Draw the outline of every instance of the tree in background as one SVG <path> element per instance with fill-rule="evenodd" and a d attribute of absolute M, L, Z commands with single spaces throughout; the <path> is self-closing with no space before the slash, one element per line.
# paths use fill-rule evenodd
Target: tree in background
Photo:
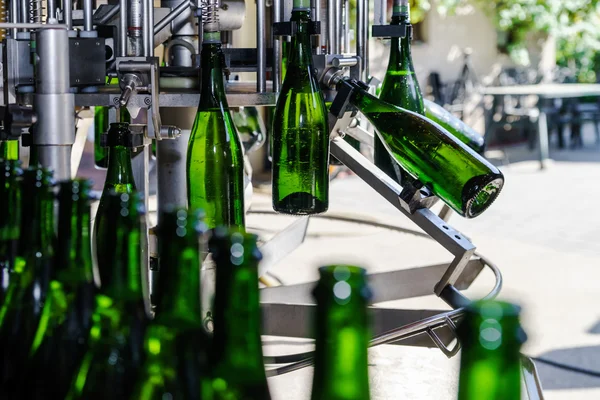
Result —
<path fill-rule="evenodd" d="M 557 38 L 557 64 L 562 67 L 569 67 L 576 75 L 578 82 L 595 82 L 600 79 L 597 75 L 600 71 L 600 0 L 411 0 L 412 20 L 416 23 L 423 19 L 433 5 L 441 15 L 454 13 L 458 7 L 470 4 L 476 6 L 486 12 L 494 22 L 499 32 L 504 33 L 504 43 L 501 49 L 507 52 L 515 62 L 525 64 L 528 60 L 526 41 L 530 33 L 545 33 Z"/>

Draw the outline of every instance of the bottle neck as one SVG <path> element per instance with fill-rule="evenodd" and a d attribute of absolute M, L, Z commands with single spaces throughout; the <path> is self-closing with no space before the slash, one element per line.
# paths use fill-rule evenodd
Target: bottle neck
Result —
<path fill-rule="evenodd" d="M 109 158 L 106 179 L 104 189 L 105 192 L 110 189 L 114 189 L 118 192 L 130 193 L 129 192 L 135 189 L 131 161 L 131 149 L 124 146 L 113 146 L 109 148 Z"/>
<path fill-rule="evenodd" d="M 31 187 L 30 183 L 29 185 L 24 185 L 23 198 L 24 203 L 22 209 L 27 210 L 22 216 L 21 230 L 23 239 L 20 243 L 20 254 L 23 255 L 33 252 L 41 252 L 44 257 L 48 257 L 52 256 L 52 250 L 54 222 L 54 207 L 52 194 L 49 187 L 43 183 L 40 187 Z"/>
<path fill-rule="evenodd" d="M 367 351 L 369 341 L 368 320 L 366 303 L 353 292 L 350 302 L 342 305 L 335 302 L 333 295 L 316 298 L 319 304 L 315 323 L 316 331 L 316 341 L 315 368 L 313 384 L 313 400 L 338 400 L 350 398 L 354 399 L 369 400 L 368 356 Z"/>
<path fill-rule="evenodd" d="M 262 358 L 262 348 L 260 332 L 261 328 L 261 318 L 259 304 L 258 273 L 258 262 L 249 260 L 241 265 L 233 265 L 230 260 L 216 259 L 217 271 L 214 307 L 214 362 L 218 361 L 224 369 L 231 368 L 251 375 L 256 379 L 261 379 L 265 376 Z M 245 357 L 239 357 L 242 353 Z"/>
<path fill-rule="evenodd" d="M 21 185 L 20 178 L 22 171 L 18 161 L 5 161 L 2 165 L 0 179 L 0 202 L 4 205 L 0 211 L 0 241 L 13 241 L 18 239 L 20 235 L 21 211 Z"/>
<path fill-rule="evenodd" d="M 312 53 L 309 27 L 311 19 L 309 9 L 303 8 L 294 8 L 290 20 L 296 23 L 297 29 L 296 35 L 292 36 L 288 54 L 287 68 L 312 68 Z"/>
<path fill-rule="evenodd" d="M 89 198 L 81 197 L 74 201 L 70 199 L 61 199 L 59 211 L 58 241 L 56 271 L 56 279 L 75 290 L 75 288 L 81 284 L 93 282 L 93 271 L 90 238 L 90 202 Z"/>
<path fill-rule="evenodd" d="M 502 344 L 500 348 L 491 351 L 482 347 L 479 343 L 479 336 L 477 335 L 469 339 L 460 341 L 463 343 L 461 353 L 458 400 L 493 399 L 507 399 L 511 398 L 519 399 L 521 391 L 520 344 Z"/>
<path fill-rule="evenodd" d="M 99 248 L 98 252 L 104 252 L 106 257 L 106 265 L 111 271 L 104 275 L 101 284 L 101 292 L 109 296 L 112 300 L 127 303 L 138 303 L 143 301 L 141 270 L 141 215 L 139 211 L 141 201 L 136 194 L 124 194 L 118 195 L 112 194 L 108 199 L 108 211 L 105 217 L 112 222 L 111 227 L 107 233 L 104 244 L 106 248 Z M 125 202 L 121 196 L 127 196 Z"/>
<path fill-rule="evenodd" d="M 349 78 L 342 78 L 337 82 L 336 86 L 339 91 L 343 85 L 349 85 L 354 89 L 349 99 L 349 102 L 356 107 L 368 117 L 368 113 L 394 112 L 397 113 L 407 110 L 402 109 L 384 101 L 379 99 L 365 91 L 358 83 L 356 80 Z"/>
<path fill-rule="evenodd" d="M 196 232 L 191 232 L 182 237 L 178 236 L 176 231 L 172 231 L 167 235 L 163 235 L 160 239 L 164 242 L 161 246 L 160 257 L 160 280 L 157 287 L 157 293 L 156 322 L 182 329 L 197 329 L 202 327 L 202 312 L 200 300 L 200 271 L 199 240 Z M 182 227 L 180 229 L 190 229 Z"/>
<path fill-rule="evenodd" d="M 388 70 L 414 72 L 414 68 L 412 60 L 411 50 L 412 32 L 412 27 L 408 13 L 402 13 L 397 15 L 396 14 L 392 16 L 391 25 L 398 25 L 405 24 L 407 27 L 407 31 L 405 36 L 401 38 L 395 37 L 391 39 L 390 55 L 390 59 L 388 67 Z"/>
<path fill-rule="evenodd" d="M 220 32 L 208 32 L 204 34 L 205 40 L 202 45 L 201 56 L 201 90 L 199 106 L 199 111 L 217 108 L 224 110 L 228 108 L 224 85 L 224 72 L 223 70 L 225 66 L 224 55 L 221 48 L 221 43 L 216 36 L 206 36 L 209 35 L 220 35 Z"/>

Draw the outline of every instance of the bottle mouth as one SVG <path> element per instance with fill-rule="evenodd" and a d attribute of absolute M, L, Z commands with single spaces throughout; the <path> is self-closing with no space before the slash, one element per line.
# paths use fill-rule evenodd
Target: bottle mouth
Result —
<path fill-rule="evenodd" d="M 341 305 L 345 305 L 353 298 L 360 298 L 364 301 L 368 301 L 372 298 L 372 294 L 367 282 L 367 273 L 365 269 L 357 266 L 338 264 L 319 267 L 320 280 L 312 293 L 318 298 L 323 298 L 323 295 Z"/>
<path fill-rule="evenodd" d="M 473 218 L 479 215 L 489 208 L 501 192 L 504 182 L 502 178 L 495 178 L 477 191 L 467 200 L 465 216 L 468 218 Z"/>

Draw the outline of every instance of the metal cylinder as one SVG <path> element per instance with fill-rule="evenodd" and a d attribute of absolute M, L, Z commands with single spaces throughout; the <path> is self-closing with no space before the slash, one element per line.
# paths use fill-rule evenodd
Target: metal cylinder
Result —
<path fill-rule="evenodd" d="M 84 0 L 83 2 L 84 20 L 84 31 L 92 31 L 93 29 L 93 0 Z"/>
<path fill-rule="evenodd" d="M 45 94 L 56 94 L 69 93 L 70 89 L 69 74 L 69 44 L 67 31 L 63 29 L 43 29 L 38 31 L 37 38 L 37 48 L 38 62 L 36 70 L 36 93 Z"/>
<path fill-rule="evenodd" d="M 19 14 L 19 2 L 16 0 L 10 0 L 10 22 L 13 23 L 17 23 L 19 22 L 18 18 Z M 17 33 L 17 28 L 12 28 L 10 32 L 11 32 L 11 37 L 12 39 L 16 39 Z"/>
<path fill-rule="evenodd" d="M 56 16 L 57 4 L 56 0 L 47 0 L 46 21 L 47 22 L 52 19 L 56 19 Z"/>
<path fill-rule="evenodd" d="M 141 37 L 142 35 L 143 12 L 143 0 L 130 0 L 129 16 L 128 35 L 132 37 Z"/>
<path fill-rule="evenodd" d="M 70 161 L 71 155 L 71 147 L 69 144 L 64 146 L 36 146 L 36 151 L 38 155 L 40 164 L 54 171 L 54 178 L 58 181 L 71 179 Z"/>
<path fill-rule="evenodd" d="M 127 54 L 127 31 L 128 15 L 128 11 L 127 0 L 119 0 L 120 9 L 119 34 L 119 53 L 118 53 L 120 57 L 125 57 Z"/>
<path fill-rule="evenodd" d="M 265 0 L 256 0 L 257 14 L 257 87 L 257 91 L 261 93 L 266 92 L 266 7 Z"/>
<path fill-rule="evenodd" d="M 71 0 L 63 0 L 63 6 L 64 22 L 67 26 L 67 27 L 70 31 L 73 27 L 72 14 L 72 4 Z"/>
<path fill-rule="evenodd" d="M 279 92 L 281 85 L 281 65 L 282 61 L 281 50 L 281 41 L 279 37 L 275 36 L 273 38 L 273 57 L 272 74 L 273 92 Z M 273 0 L 272 11 L 272 19 L 274 23 L 281 22 L 282 18 L 282 13 L 281 0 Z"/>
<path fill-rule="evenodd" d="M 366 42 L 365 38 L 367 34 L 367 26 L 365 26 L 365 13 L 367 13 L 366 0 L 357 0 L 356 21 L 357 30 L 356 35 L 356 54 L 360 59 L 361 65 L 361 69 L 363 69 L 367 62 L 366 57 Z M 355 78 L 359 78 L 357 79 L 362 79 L 364 74 L 360 74 L 362 75 Z"/>
<path fill-rule="evenodd" d="M 68 30 L 63 29 L 40 29 L 37 33 L 36 93 L 34 99 L 34 108 L 38 119 L 33 128 L 32 137 L 32 142 L 38 152 L 40 161 L 43 166 L 54 170 L 56 179 L 67 179 L 71 178 L 70 157 L 71 149 L 75 136 L 74 96 L 70 91 Z"/>
<path fill-rule="evenodd" d="M 334 51 L 339 46 L 337 45 L 338 39 L 338 31 L 336 21 L 336 11 L 335 9 L 337 0 L 327 0 L 327 20 L 328 50 L 328 54 L 339 54 Z M 362 0 L 356 0 L 359 2 Z"/>
<path fill-rule="evenodd" d="M 154 57 L 154 4 L 153 0 L 146 0 L 147 7 L 146 8 L 146 20 L 147 22 L 144 28 L 146 29 L 148 37 L 148 42 L 145 51 L 147 57 Z"/>

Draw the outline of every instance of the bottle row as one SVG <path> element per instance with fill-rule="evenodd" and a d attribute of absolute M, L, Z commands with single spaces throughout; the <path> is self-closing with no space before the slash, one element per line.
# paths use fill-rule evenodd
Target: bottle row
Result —
<path fill-rule="evenodd" d="M 143 205 L 139 193 L 118 193 L 113 190 L 105 196 L 105 227 L 97 227 L 95 242 L 90 236 L 91 183 L 85 179 L 53 183 L 51 173 L 39 167 L 21 170 L 18 161 L 2 161 L 0 180 L 0 258 L 2 277 L 0 304 L 0 397 L 4 399 L 166 399 L 270 400 L 262 354 L 258 267 L 261 257 L 256 236 L 223 227 L 209 230 L 202 213 L 173 208 L 163 211 L 157 230 L 160 256 L 153 295 L 155 314 L 151 320 L 144 303 Z M 371 295 L 365 270 L 357 266 L 333 265 L 319 268 L 320 279 L 313 292 L 317 305 L 314 321 L 316 344 L 312 399 L 335 400 L 369 400 L 368 350 L 370 336 L 368 307 Z M 459 398 L 484 400 L 517 399 L 520 390 L 519 349 L 525 338 L 519 323 L 519 308 L 506 303 L 490 301 L 471 304 L 458 331 L 463 350 L 462 354 Z M 201 261 L 209 251 L 216 266 L 215 296 L 211 305 L 201 304 Z"/>

